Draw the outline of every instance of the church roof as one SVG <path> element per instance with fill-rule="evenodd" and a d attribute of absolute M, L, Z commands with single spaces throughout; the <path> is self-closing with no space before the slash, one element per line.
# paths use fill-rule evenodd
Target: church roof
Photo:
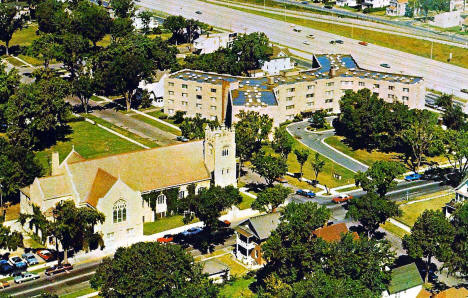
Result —
<path fill-rule="evenodd" d="M 434 296 L 434 297 L 439 298 L 464 298 L 468 297 L 468 291 L 466 288 L 462 287 L 457 289 L 452 287 L 439 293 L 435 295 Z"/>
<path fill-rule="evenodd" d="M 57 176 L 52 176 L 40 178 L 37 179 L 41 192 L 43 195 L 44 199 L 49 199 L 67 196 L 72 195 L 72 188 L 70 182 L 65 175 L 59 175 Z"/>
<path fill-rule="evenodd" d="M 99 168 L 95 177 L 93 184 L 89 193 L 86 199 L 86 203 L 94 207 L 96 207 L 99 199 L 105 196 L 118 179 L 106 172 Z"/>

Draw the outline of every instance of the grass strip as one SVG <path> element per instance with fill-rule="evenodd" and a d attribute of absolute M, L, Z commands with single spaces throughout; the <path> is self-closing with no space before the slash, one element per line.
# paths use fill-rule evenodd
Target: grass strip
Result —
<path fill-rule="evenodd" d="M 153 222 L 145 222 L 143 225 L 143 229 L 144 235 L 150 235 L 161 232 L 176 228 L 184 225 L 183 220 L 184 216 L 182 215 L 173 215 L 175 216 L 171 216 L 160 218 Z M 199 221 L 196 217 L 191 223 L 195 223 Z"/>
<path fill-rule="evenodd" d="M 181 132 L 160 122 L 154 120 L 139 114 L 135 114 L 135 115 L 130 116 L 148 124 L 155 127 L 172 134 L 179 136 L 181 135 Z"/>

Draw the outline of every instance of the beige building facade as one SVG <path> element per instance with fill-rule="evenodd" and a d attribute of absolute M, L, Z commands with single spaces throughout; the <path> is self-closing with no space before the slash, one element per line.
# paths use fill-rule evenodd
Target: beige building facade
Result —
<path fill-rule="evenodd" d="M 179 188 L 178 198 L 184 198 L 188 193 L 188 186 L 195 185 L 195 192 L 208 188 L 213 184 L 221 186 L 236 185 L 235 132 L 228 128 L 223 127 L 213 130 L 207 128 L 205 140 L 114 155 L 100 158 L 86 159 L 73 149 L 61 163 L 57 152 L 52 155 L 52 176 L 36 178 L 32 184 L 20 190 L 20 205 L 21 213 L 32 214 L 34 204 L 48 217 L 52 218 L 52 211 L 59 201 L 72 200 L 79 207 L 96 209 L 105 215 L 105 222 L 95 228 L 102 234 L 106 246 L 123 245 L 143 236 L 143 224 L 167 215 L 168 207 L 164 189 Z M 154 210 L 143 198 L 145 194 L 155 192 L 157 196 Z"/>
<path fill-rule="evenodd" d="M 331 113 L 339 113 L 339 101 L 347 89 L 355 91 L 366 88 L 370 89 L 375 94 L 389 102 L 398 101 L 403 103 L 412 108 L 424 109 L 425 85 L 424 78 L 404 75 L 372 71 L 360 68 L 350 55 L 319 55 L 313 57 L 313 67 L 305 71 L 283 72 L 279 75 L 258 78 L 233 76 L 190 70 L 183 70 L 173 73 L 165 80 L 164 97 L 164 112 L 169 115 L 174 115 L 176 111 L 184 111 L 189 118 L 197 116 L 230 124 L 236 121 L 236 116 L 241 110 L 248 111 L 256 111 L 262 114 L 266 114 L 273 118 L 275 127 L 285 121 L 293 119 L 295 115 L 307 111 L 326 110 Z"/>

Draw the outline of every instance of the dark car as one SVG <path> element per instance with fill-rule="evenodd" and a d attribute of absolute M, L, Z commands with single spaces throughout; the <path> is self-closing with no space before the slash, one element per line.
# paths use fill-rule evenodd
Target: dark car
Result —
<path fill-rule="evenodd" d="M 330 5 L 325 5 L 324 8 L 328 9 L 332 9 L 333 7 Z"/>
<path fill-rule="evenodd" d="M 414 181 L 418 180 L 422 178 L 422 175 L 417 173 L 415 173 L 405 176 L 405 180 L 408 181 Z"/>
<path fill-rule="evenodd" d="M 24 260 L 17 256 L 13 256 L 15 257 L 11 257 L 10 260 L 11 264 L 13 264 L 15 268 L 20 269 L 25 269 L 27 268 L 27 264 Z"/>
<path fill-rule="evenodd" d="M 335 44 L 335 40 L 332 40 L 328 43 L 332 44 Z"/>
<path fill-rule="evenodd" d="M 200 11 L 196 11 L 195 13 L 200 15 L 201 14 L 203 13 Z"/>
<path fill-rule="evenodd" d="M 177 139 L 177 141 L 186 142 L 190 141 L 189 140 L 189 139 L 183 136 L 178 136 Z"/>
<path fill-rule="evenodd" d="M 63 263 L 59 265 L 55 265 L 46 269 L 45 274 L 49 276 L 68 271 L 73 270 L 73 266 L 71 264 L 67 263 Z"/>
<path fill-rule="evenodd" d="M 342 44 L 344 43 L 343 40 L 336 40 L 335 43 Z"/>
<path fill-rule="evenodd" d="M 311 198 L 315 197 L 316 195 L 315 193 L 307 189 L 300 189 L 296 191 L 296 194 Z"/>
<path fill-rule="evenodd" d="M 390 68 L 390 65 L 386 63 L 382 63 L 381 65 L 380 63 L 380 66 L 386 68 Z"/>
<path fill-rule="evenodd" d="M 0 260 L 0 273 L 4 275 L 10 274 L 13 271 L 14 267 L 6 260 Z"/>
<path fill-rule="evenodd" d="M 293 31 L 296 32 L 300 32 L 303 30 L 296 28 L 294 28 Z"/>
<path fill-rule="evenodd" d="M 466 93 L 468 94 L 468 89 L 461 89 L 461 92 Z"/>

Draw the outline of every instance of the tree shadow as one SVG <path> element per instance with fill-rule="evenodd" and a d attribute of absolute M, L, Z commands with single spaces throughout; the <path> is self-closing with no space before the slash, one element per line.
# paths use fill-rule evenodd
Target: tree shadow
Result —
<path fill-rule="evenodd" d="M 252 192 L 258 193 L 262 191 L 267 187 L 266 184 L 260 183 L 252 182 L 250 183 L 245 185 L 245 189 L 246 187 L 248 191 L 254 191 Z"/>

